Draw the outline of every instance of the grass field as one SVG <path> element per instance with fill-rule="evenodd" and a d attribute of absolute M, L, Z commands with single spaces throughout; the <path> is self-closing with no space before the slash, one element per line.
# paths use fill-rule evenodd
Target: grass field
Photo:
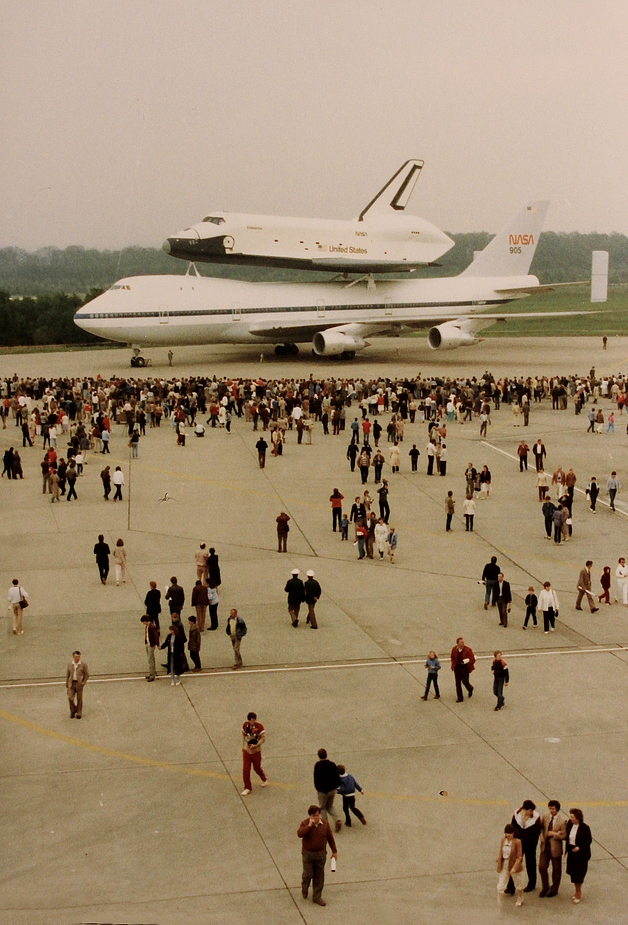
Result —
<path fill-rule="evenodd" d="M 628 334 L 628 286 L 624 284 L 609 288 L 609 294 L 607 303 L 590 303 L 590 285 L 567 290 L 558 290 L 544 295 L 534 296 L 512 303 L 506 307 L 506 312 L 560 312 L 581 311 L 596 312 L 586 316 L 526 319 L 514 319 L 503 324 L 499 323 L 481 333 L 485 337 L 498 336 L 624 336 Z"/>
<path fill-rule="evenodd" d="M 590 303 L 590 286 L 587 284 L 573 289 L 560 289 L 546 294 L 515 301 L 504 307 L 504 315 L 511 313 L 559 312 L 590 311 L 590 315 L 547 318 L 516 319 L 495 325 L 480 332 L 482 338 L 487 337 L 596 336 L 628 336 L 628 285 L 624 284 L 609 287 L 607 303 Z M 427 330 L 401 336 L 427 337 Z"/>

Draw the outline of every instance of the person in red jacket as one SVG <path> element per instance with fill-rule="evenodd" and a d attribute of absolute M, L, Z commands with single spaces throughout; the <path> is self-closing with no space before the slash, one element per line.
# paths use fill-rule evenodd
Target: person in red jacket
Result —
<path fill-rule="evenodd" d="M 337 528 L 340 528 L 340 524 L 342 513 L 342 502 L 344 497 L 340 492 L 338 488 L 334 488 L 329 500 L 330 500 L 332 511 L 332 520 L 333 532 L 336 532 Z"/>
<path fill-rule="evenodd" d="M 473 652 L 470 647 L 466 646 L 463 637 L 457 637 L 456 644 L 451 651 L 451 669 L 454 673 L 457 697 L 457 702 L 463 702 L 462 685 L 467 689 L 469 698 L 472 696 L 474 688 L 469 681 L 469 675 L 474 669 L 475 657 Z"/>

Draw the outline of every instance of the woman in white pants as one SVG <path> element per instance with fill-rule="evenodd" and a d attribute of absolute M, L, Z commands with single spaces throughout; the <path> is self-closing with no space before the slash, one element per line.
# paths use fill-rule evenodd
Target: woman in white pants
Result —
<path fill-rule="evenodd" d="M 617 596 L 614 600 L 619 601 L 625 605 L 628 605 L 628 569 L 626 566 L 626 561 L 624 557 L 619 557 L 618 564 L 616 570 Z"/>
<path fill-rule="evenodd" d="M 116 580 L 116 585 L 119 585 L 121 580 L 126 584 L 126 550 L 124 546 L 123 540 L 119 538 L 114 549 L 113 555 L 114 559 Z"/>
<path fill-rule="evenodd" d="M 388 528 L 381 517 L 380 517 L 374 529 L 374 537 L 375 547 L 379 554 L 379 558 L 383 559 L 387 544 Z"/>
<path fill-rule="evenodd" d="M 509 879 L 512 878 L 516 893 L 515 906 L 521 906 L 523 901 L 523 894 L 527 878 L 523 870 L 523 854 L 521 840 L 516 838 L 514 825 L 508 823 L 504 830 L 504 835 L 501 840 L 496 865 L 498 876 L 497 891 L 500 896 L 504 895 Z"/>

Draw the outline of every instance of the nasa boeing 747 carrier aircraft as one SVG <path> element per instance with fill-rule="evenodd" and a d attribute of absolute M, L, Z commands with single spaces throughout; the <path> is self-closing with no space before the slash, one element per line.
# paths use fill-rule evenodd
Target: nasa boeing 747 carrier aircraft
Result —
<path fill-rule="evenodd" d="M 344 221 L 230 213 L 214 210 L 197 224 L 168 238 L 162 246 L 166 253 L 192 262 L 345 272 L 373 273 L 411 271 L 417 267 L 432 264 L 455 245 L 446 234 L 424 219 L 404 214 L 424 163 L 417 159 L 406 161 L 354 220 Z"/>
<path fill-rule="evenodd" d="M 450 349 L 479 342 L 478 332 L 504 318 L 503 305 L 534 293 L 552 290 L 556 286 L 542 286 L 529 270 L 549 203 L 538 201 L 526 205 L 458 277 L 375 282 L 370 275 L 351 282 L 293 283 L 268 283 L 208 278 L 192 275 L 135 277 L 123 279 L 78 311 L 74 319 L 78 327 L 104 338 L 131 345 L 134 349 L 133 366 L 145 366 L 140 348 L 155 345 L 237 344 L 276 345 L 276 353 L 297 353 L 297 344 L 310 344 L 315 355 L 351 358 L 368 346 L 368 336 L 389 336 L 429 327 L 428 342 L 432 349 Z"/>

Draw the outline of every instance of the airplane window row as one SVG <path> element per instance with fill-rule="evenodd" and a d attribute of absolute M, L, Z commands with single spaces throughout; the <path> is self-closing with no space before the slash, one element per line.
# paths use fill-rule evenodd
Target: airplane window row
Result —
<path fill-rule="evenodd" d="M 464 301 L 420 303 L 416 302 L 367 304 L 343 304 L 319 306 L 287 306 L 255 307 L 232 309 L 226 308 L 190 310 L 130 312 L 102 313 L 78 313 L 74 316 L 77 320 L 88 319 L 156 318 L 161 317 L 175 318 L 180 317 L 225 315 L 238 318 L 242 315 L 253 314 L 318 312 L 322 309 L 329 313 L 348 310 L 361 311 L 404 309 L 422 307 L 457 307 L 483 303 Z"/>
<path fill-rule="evenodd" d="M 209 222 L 218 225 L 225 223 L 225 219 L 221 217 L 206 216 L 203 220 L 203 222 Z"/>

